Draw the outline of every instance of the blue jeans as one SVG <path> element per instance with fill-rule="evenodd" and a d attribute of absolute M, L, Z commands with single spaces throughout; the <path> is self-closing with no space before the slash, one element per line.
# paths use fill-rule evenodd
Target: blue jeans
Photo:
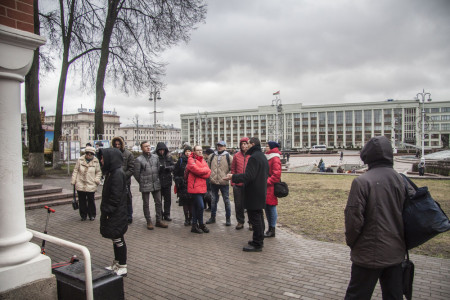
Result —
<path fill-rule="evenodd" d="M 276 227 L 277 217 L 277 206 L 275 205 L 270 205 L 266 204 L 266 206 L 265 211 L 269 227 Z"/>
<path fill-rule="evenodd" d="M 211 184 L 212 197 L 211 210 L 211 217 L 215 217 L 216 215 L 217 210 L 217 206 L 219 199 L 219 190 L 220 190 L 222 197 L 224 201 L 226 213 L 226 217 L 227 219 L 231 217 L 231 206 L 229 198 L 229 185 L 221 185 Z"/>
<path fill-rule="evenodd" d="M 193 205 L 192 212 L 192 224 L 197 224 L 202 225 L 203 223 L 203 212 L 204 208 L 203 203 L 203 194 L 191 194 L 192 196 L 192 201 Z"/>

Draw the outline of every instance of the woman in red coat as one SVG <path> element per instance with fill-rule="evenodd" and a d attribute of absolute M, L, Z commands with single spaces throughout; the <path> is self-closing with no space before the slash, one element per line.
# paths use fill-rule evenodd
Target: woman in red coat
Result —
<path fill-rule="evenodd" d="M 202 147 L 197 145 L 193 148 L 193 153 L 189 156 L 185 174 L 187 185 L 188 193 L 192 195 L 193 206 L 192 221 L 192 227 L 191 232 L 198 233 L 208 233 L 209 231 L 203 222 L 203 212 L 204 208 L 203 203 L 203 197 L 207 190 L 206 179 L 210 177 L 211 171 L 203 158 L 202 151 Z"/>
<path fill-rule="evenodd" d="M 274 193 L 274 183 L 279 182 L 281 178 L 281 153 L 279 150 L 279 144 L 273 141 L 269 141 L 266 146 L 266 156 L 268 160 L 269 166 L 269 176 L 267 180 L 267 189 L 266 206 L 265 211 L 269 227 L 268 231 L 265 233 L 265 237 L 275 237 L 275 229 L 277 218 L 277 210 L 278 200 Z"/>

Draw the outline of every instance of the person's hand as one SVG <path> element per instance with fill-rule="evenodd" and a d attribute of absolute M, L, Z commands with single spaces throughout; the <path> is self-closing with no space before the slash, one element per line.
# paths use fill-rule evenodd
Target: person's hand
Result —
<path fill-rule="evenodd" d="M 233 174 L 229 173 L 226 175 L 227 176 L 222 179 L 224 180 L 231 180 L 232 179 L 232 175 Z"/>

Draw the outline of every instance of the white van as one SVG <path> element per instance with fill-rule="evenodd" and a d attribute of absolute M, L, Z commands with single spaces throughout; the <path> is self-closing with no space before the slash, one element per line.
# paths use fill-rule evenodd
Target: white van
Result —
<path fill-rule="evenodd" d="M 327 151 L 327 146 L 325 145 L 314 145 L 311 149 L 311 151 Z"/>

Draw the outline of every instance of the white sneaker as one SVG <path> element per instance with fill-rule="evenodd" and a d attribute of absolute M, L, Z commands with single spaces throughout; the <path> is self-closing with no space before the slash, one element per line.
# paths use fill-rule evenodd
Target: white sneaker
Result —
<path fill-rule="evenodd" d="M 117 260 L 113 260 L 113 262 L 111 266 L 105 267 L 105 269 L 114 271 L 117 267 L 118 263 L 118 262 Z"/>
<path fill-rule="evenodd" d="M 117 264 L 116 267 L 117 268 L 113 271 L 117 274 L 115 275 L 123 276 L 123 277 L 127 276 L 127 266 L 126 264 L 124 265 Z"/>

